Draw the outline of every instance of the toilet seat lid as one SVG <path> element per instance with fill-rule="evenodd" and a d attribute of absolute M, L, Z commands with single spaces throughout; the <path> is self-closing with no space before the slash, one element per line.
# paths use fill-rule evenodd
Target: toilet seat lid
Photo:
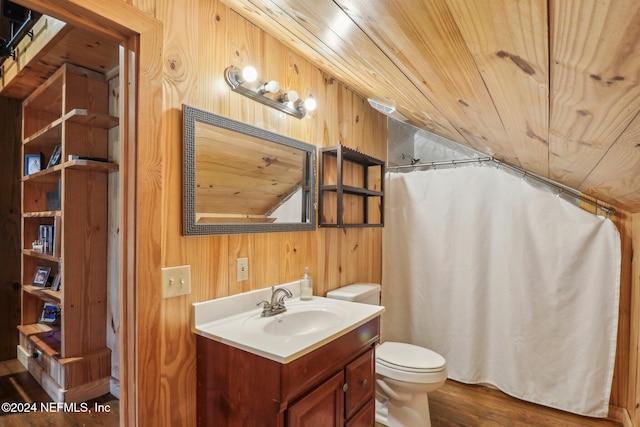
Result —
<path fill-rule="evenodd" d="M 433 351 L 419 346 L 405 343 L 389 342 L 385 342 L 376 348 L 376 362 L 393 369 L 411 372 L 433 372 L 443 370 L 446 364 L 445 358 Z"/>

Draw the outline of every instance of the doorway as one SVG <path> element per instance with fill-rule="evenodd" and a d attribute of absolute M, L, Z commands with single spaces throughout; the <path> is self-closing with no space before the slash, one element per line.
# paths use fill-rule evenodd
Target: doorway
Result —
<path fill-rule="evenodd" d="M 0 228 L 1 250 L 8 254 L 1 253 L 0 297 L 11 305 L 6 304 L 0 327 L 0 350 L 6 349 L 6 358 L 16 358 L 18 335 L 16 327 L 20 322 L 20 291 L 24 276 L 20 270 L 22 250 L 20 193 L 21 189 L 21 98 L 11 99 L 0 94 L 0 121 L 8 121 L 10 125 L 3 123 L 2 158 L 0 165 L 0 177 L 4 183 L 0 203 Z M 43 60 L 44 66 L 34 67 L 43 74 L 43 67 L 58 68 L 57 61 L 79 64 L 105 75 L 109 85 L 110 106 L 108 114 L 119 116 L 121 111 L 134 112 L 135 106 L 131 101 L 135 97 L 129 94 L 135 89 L 135 68 L 131 59 L 135 57 L 129 47 L 131 41 L 113 42 L 113 32 L 106 36 L 94 28 L 87 28 L 81 25 L 63 31 L 64 35 L 57 37 L 68 44 L 50 47 L 51 54 Z M 128 250 L 121 250 L 129 239 L 121 230 L 135 230 L 133 225 L 127 227 L 124 223 L 124 217 L 131 218 L 127 213 L 128 202 L 135 192 L 134 189 L 123 191 L 130 183 L 128 162 L 120 171 L 109 175 L 109 236 L 108 263 L 109 279 L 107 332 L 108 346 L 112 352 L 112 377 L 111 392 L 117 396 L 121 395 L 118 378 L 124 380 L 120 373 L 121 361 L 125 360 L 122 343 L 127 341 L 124 332 L 127 328 L 123 326 L 128 298 L 122 294 L 132 274 L 125 266 L 134 267 L 124 262 Z M 123 157 L 129 159 L 128 142 L 135 139 L 134 120 L 126 118 L 117 129 L 109 130 L 109 159 L 117 163 Z M 88 48 L 99 62 L 97 67 L 86 66 L 82 52 Z M 115 59 L 115 65 L 109 66 L 108 58 Z M 127 295 L 135 294 L 135 290 L 127 290 Z M 75 37 L 66 37 L 75 33 Z"/>
<path fill-rule="evenodd" d="M 20 229 L 20 131 L 20 104 L 18 100 L 0 97 L 0 126 L 2 133 L 0 140 L 0 299 L 4 308 L 0 311 L 0 362 L 16 358 L 16 349 L 18 342 L 18 333 L 17 326 L 20 320 Z"/>

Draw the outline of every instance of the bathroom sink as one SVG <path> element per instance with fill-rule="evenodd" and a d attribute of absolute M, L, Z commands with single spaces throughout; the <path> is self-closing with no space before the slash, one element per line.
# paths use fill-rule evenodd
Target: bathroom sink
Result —
<path fill-rule="evenodd" d="M 257 315 L 252 316 L 242 325 L 246 328 L 257 328 L 266 334 L 278 336 L 299 336 L 323 331 L 331 328 L 337 325 L 345 318 L 346 312 L 335 307 L 324 307 L 317 305 L 295 305 L 289 308 L 286 312 L 270 317 L 261 317 Z"/>
<path fill-rule="evenodd" d="M 340 322 L 341 317 L 331 312 L 319 311 L 307 311 L 288 314 L 283 314 L 282 317 L 271 320 L 264 328 L 265 333 L 273 335 L 284 336 L 298 336 L 321 331 L 332 327 Z"/>
<path fill-rule="evenodd" d="M 211 339 L 281 363 L 288 363 L 345 334 L 372 319 L 380 316 L 385 308 L 380 306 L 368 305 L 315 296 L 309 301 L 299 300 L 299 287 L 297 282 L 287 288 L 293 293 L 293 298 L 284 299 L 287 311 L 270 317 L 261 317 L 262 308 L 256 308 L 256 302 L 270 299 L 272 291 L 268 288 L 194 304 L 193 332 Z"/>

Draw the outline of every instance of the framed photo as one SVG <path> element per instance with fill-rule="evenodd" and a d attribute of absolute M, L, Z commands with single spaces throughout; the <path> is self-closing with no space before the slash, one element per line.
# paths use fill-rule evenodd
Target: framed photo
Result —
<path fill-rule="evenodd" d="M 55 276 L 52 283 L 51 288 L 52 291 L 59 291 L 60 289 L 61 274 L 59 271 Z"/>
<path fill-rule="evenodd" d="M 48 303 L 44 303 L 39 322 L 51 325 L 58 324 L 60 321 L 60 317 L 61 312 L 60 308 L 53 304 Z"/>
<path fill-rule="evenodd" d="M 47 168 L 57 165 L 60 161 L 61 157 L 61 144 L 59 144 L 55 146 L 55 147 L 52 154 L 47 166 Z"/>
<path fill-rule="evenodd" d="M 38 172 L 42 169 L 42 154 L 25 154 L 24 159 L 24 175 L 26 176 Z"/>
<path fill-rule="evenodd" d="M 37 286 L 44 287 L 47 285 L 47 281 L 50 273 L 51 267 L 37 267 L 37 268 L 32 281 L 32 285 Z"/>

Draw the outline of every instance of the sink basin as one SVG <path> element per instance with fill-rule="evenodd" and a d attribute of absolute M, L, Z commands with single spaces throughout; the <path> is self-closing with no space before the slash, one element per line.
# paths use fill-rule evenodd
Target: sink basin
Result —
<path fill-rule="evenodd" d="M 287 311 L 270 317 L 261 317 L 262 308 L 256 308 L 256 302 L 269 299 L 273 291 L 269 288 L 262 289 L 220 298 L 194 304 L 193 331 L 199 335 L 271 360 L 285 364 L 294 360 L 349 332 L 372 319 L 380 316 L 384 310 L 383 306 L 367 305 L 315 296 L 309 301 L 299 300 L 299 285 L 296 281 L 287 287 L 295 296 L 285 300 Z"/>
<path fill-rule="evenodd" d="M 338 324 L 341 320 L 341 316 L 328 311 L 312 310 L 310 311 L 301 311 L 293 313 L 284 313 L 280 316 L 276 316 L 264 326 L 264 332 L 268 334 L 280 336 L 299 336 L 321 331 L 332 327 Z"/>
<path fill-rule="evenodd" d="M 243 323 L 243 327 L 249 332 L 264 334 L 283 337 L 293 337 L 305 335 L 323 331 L 334 327 L 343 321 L 348 311 L 338 307 L 329 307 L 321 305 L 309 304 L 295 305 L 288 307 L 286 312 L 270 317 L 262 317 L 258 314 L 250 317 Z"/>

